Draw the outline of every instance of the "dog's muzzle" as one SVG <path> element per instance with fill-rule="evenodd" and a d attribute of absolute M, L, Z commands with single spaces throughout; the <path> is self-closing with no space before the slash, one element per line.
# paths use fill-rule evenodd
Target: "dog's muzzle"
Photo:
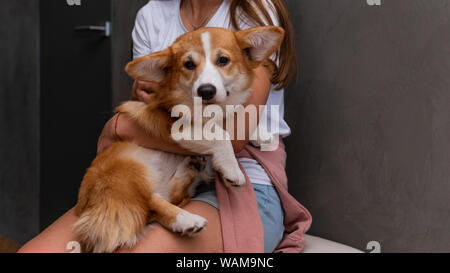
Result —
<path fill-rule="evenodd" d="M 199 87 L 197 91 L 198 96 L 200 96 L 203 100 L 208 101 L 214 98 L 216 94 L 217 91 L 215 86 L 211 84 L 204 84 Z"/>

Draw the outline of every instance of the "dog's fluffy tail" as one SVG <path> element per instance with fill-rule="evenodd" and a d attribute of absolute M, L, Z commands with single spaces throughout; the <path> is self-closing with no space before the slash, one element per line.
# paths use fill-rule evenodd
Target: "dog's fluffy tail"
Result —
<path fill-rule="evenodd" d="M 139 207 L 129 203 L 115 202 L 106 196 L 102 201 L 97 202 L 95 206 L 85 209 L 79 216 L 78 220 L 73 227 L 79 241 L 84 251 L 97 253 L 112 252 L 121 247 L 131 247 L 135 245 L 139 236 L 144 230 L 146 222 L 146 213 Z"/>

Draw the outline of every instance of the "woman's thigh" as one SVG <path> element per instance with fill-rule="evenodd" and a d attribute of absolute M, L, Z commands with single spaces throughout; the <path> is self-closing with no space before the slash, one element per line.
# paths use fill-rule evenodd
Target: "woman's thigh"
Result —
<path fill-rule="evenodd" d="M 71 227 L 75 222 L 78 218 L 75 214 L 73 208 L 59 218 L 52 224 L 41 233 L 23 246 L 18 252 L 27 253 L 25 252 L 40 253 L 69 252 L 66 248 L 68 243 L 72 241 L 76 241 L 76 238 L 73 232 Z"/>
<path fill-rule="evenodd" d="M 188 211 L 202 216 L 208 220 L 208 227 L 194 237 L 183 237 L 167 230 L 157 224 L 153 225 L 133 249 L 121 249 L 120 252 L 223 252 L 223 245 L 219 213 L 217 209 L 207 203 L 199 201 L 192 201 L 183 208 Z M 23 246 L 19 251 L 23 253 L 28 252 L 34 253 L 38 252 L 42 253 L 69 252 L 66 248 L 68 243 L 72 241 L 78 241 L 72 230 L 72 226 L 77 219 L 73 209 L 71 209 L 36 237 Z"/>
<path fill-rule="evenodd" d="M 192 201 L 183 208 L 192 213 L 197 214 L 207 219 L 208 223 L 207 227 L 197 234 L 192 237 L 183 237 L 168 230 L 157 224 L 152 225 L 149 229 L 144 238 L 140 239 L 135 247 L 131 249 L 122 249 L 118 252 L 132 252 L 137 253 L 141 252 L 148 253 L 175 253 L 179 252 L 183 253 L 196 252 L 204 252 L 208 253 L 213 252 L 223 252 L 223 245 L 221 227 L 219 212 L 216 208 L 202 201 Z"/>

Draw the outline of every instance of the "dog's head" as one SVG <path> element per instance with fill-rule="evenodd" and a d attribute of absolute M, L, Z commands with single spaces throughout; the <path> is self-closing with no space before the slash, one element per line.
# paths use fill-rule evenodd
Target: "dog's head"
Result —
<path fill-rule="evenodd" d="M 157 97 L 164 98 L 172 104 L 188 104 L 196 96 L 201 97 L 204 104 L 231 105 L 242 104 L 246 101 L 254 76 L 253 69 L 258 66 L 278 49 L 284 37 L 284 32 L 282 28 L 273 26 L 263 26 L 235 32 L 230 30 L 219 28 L 204 28 L 182 35 L 166 50 L 154 53 L 131 62 L 127 65 L 126 70 L 131 77 L 138 80 L 156 82 L 161 87 L 154 92 Z"/>

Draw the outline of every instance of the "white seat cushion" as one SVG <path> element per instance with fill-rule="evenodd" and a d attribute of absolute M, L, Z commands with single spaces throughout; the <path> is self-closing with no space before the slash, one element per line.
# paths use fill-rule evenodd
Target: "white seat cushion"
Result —
<path fill-rule="evenodd" d="M 364 252 L 354 248 L 335 242 L 331 241 L 321 238 L 305 234 L 305 245 L 302 253 L 364 253 Z"/>

